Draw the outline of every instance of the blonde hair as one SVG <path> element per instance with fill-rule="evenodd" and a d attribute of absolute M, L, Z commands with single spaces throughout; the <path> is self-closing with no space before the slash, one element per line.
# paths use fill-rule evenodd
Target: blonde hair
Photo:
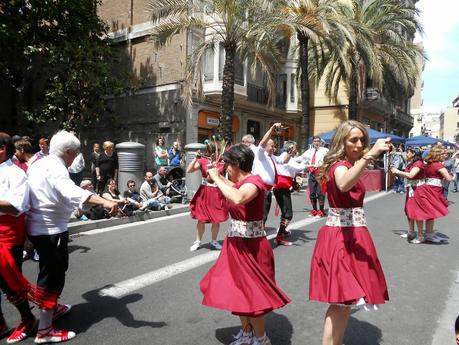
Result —
<path fill-rule="evenodd" d="M 106 148 L 111 147 L 113 148 L 114 147 L 114 143 L 110 141 L 105 141 L 103 144 L 103 149 L 105 150 Z"/>
<path fill-rule="evenodd" d="M 444 148 L 439 146 L 436 146 L 432 148 L 426 156 L 424 160 L 428 163 L 436 162 L 440 162 L 443 161 L 443 153 L 445 152 Z"/>
<path fill-rule="evenodd" d="M 363 139 L 363 145 L 364 149 L 362 155 L 362 157 L 366 151 L 367 153 L 370 143 L 370 141 L 367 130 L 363 124 L 357 121 L 349 120 L 344 122 L 337 128 L 330 145 L 329 150 L 324 159 L 324 164 L 320 167 L 318 179 L 322 182 L 328 181 L 328 177 L 329 171 L 332 165 L 336 162 L 340 160 L 344 160 L 346 153 L 345 146 L 345 142 L 351 131 L 355 128 L 360 129 L 364 136 Z"/>

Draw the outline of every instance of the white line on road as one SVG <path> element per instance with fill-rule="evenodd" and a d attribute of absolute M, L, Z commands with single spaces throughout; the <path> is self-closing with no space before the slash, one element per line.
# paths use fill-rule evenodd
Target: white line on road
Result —
<path fill-rule="evenodd" d="M 149 220 L 138 222 L 124 224 L 105 228 L 86 231 L 83 232 L 79 234 L 84 236 L 89 235 L 95 235 L 99 234 L 113 231 L 126 229 L 126 228 L 149 224 L 153 223 L 172 219 L 181 217 L 186 216 L 190 214 L 190 212 L 184 212 L 186 213 L 182 213 L 174 215 L 162 217 L 160 217 Z"/>
<path fill-rule="evenodd" d="M 103 289 L 98 293 L 102 296 L 109 296 L 117 298 L 120 298 L 127 295 L 132 292 L 172 277 L 211 262 L 218 258 L 219 252 L 215 251 L 216 252 L 210 252 L 167 266 L 144 274 L 115 284 L 108 288 Z M 324 218 L 307 218 L 305 219 L 291 223 L 289 227 L 292 228 L 297 228 L 317 222 Z M 371 196 L 365 199 L 365 202 L 369 202 L 389 194 L 385 192 L 382 192 Z M 274 238 L 277 234 L 272 234 L 266 237 L 270 240 Z"/>

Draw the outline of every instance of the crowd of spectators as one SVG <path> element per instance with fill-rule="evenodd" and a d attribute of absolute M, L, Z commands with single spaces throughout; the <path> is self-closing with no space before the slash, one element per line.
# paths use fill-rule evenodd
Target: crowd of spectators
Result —
<path fill-rule="evenodd" d="M 183 157 L 178 140 L 174 141 L 168 150 L 164 137 L 158 137 L 155 142 L 154 155 L 156 174 L 146 171 L 143 184 L 137 190 L 135 181 L 129 180 L 125 186 L 118 186 L 119 163 L 114 143 L 110 141 L 104 141 L 101 146 L 98 142 L 93 144 L 88 163 L 88 173 L 86 169 L 86 159 L 81 151 L 68 169 L 71 180 L 80 187 L 111 201 L 115 201 L 119 206 L 118 216 L 130 216 L 138 212 L 163 210 L 171 207 L 171 183 L 166 177 L 167 167 L 180 167 L 183 163 Z M 12 138 L 15 146 L 15 153 L 13 157 L 13 162 L 26 172 L 31 164 L 49 154 L 49 139 L 44 137 L 38 140 L 39 150 L 35 150 L 31 137 L 17 135 Z M 75 217 L 82 220 L 107 218 L 111 216 L 104 208 L 96 205 L 86 209 L 76 209 L 74 213 Z M 33 246 L 25 255 L 29 257 L 34 257 Z M 119 192 L 121 187 L 124 192 Z"/>

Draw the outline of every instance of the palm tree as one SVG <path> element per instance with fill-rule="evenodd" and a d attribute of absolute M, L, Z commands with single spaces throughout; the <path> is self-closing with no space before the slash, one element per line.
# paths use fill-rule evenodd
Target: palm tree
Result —
<path fill-rule="evenodd" d="M 314 81 L 317 85 L 324 71 L 323 66 L 319 63 L 314 64 L 314 70 L 310 70 L 310 59 L 312 58 L 316 61 L 322 61 L 324 52 L 331 51 L 340 56 L 342 47 L 347 39 L 352 41 L 352 36 L 347 23 L 345 13 L 351 9 L 343 2 L 335 0 L 288 0 L 284 2 L 283 11 L 288 18 L 287 24 L 284 30 L 289 35 L 296 35 L 299 51 L 299 79 L 301 91 L 302 113 L 301 137 L 303 140 L 303 147 L 306 148 L 310 132 L 309 128 L 310 114 L 310 81 Z"/>
<path fill-rule="evenodd" d="M 281 56 L 276 44 L 280 38 L 278 30 L 282 17 L 279 11 L 275 11 L 275 3 L 268 0 L 151 0 L 148 9 L 155 27 L 152 33 L 152 37 L 159 45 L 163 45 L 175 35 L 181 32 L 193 29 L 200 29 L 209 36 L 198 45 L 189 57 L 187 65 L 185 96 L 189 105 L 192 100 L 192 89 L 193 81 L 200 82 L 202 77 L 201 68 L 203 57 L 208 50 L 215 50 L 217 44 L 222 44 L 225 51 L 225 59 L 223 71 L 220 123 L 220 130 L 225 140 L 231 140 L 232 134 L 231 128 L 234 105 L 235 59 L 250 61 L 250 70 L 254 76 L 258 67 L 264 72 L 269 95 L 274 94 L 275 87 L 274 74 L 276 67 L 280 66 L 282 62 Z"/>
<path fill-rule="evenodd" d="M 398 0 L 373 0 L 369 1 L 353 0 L 352 18 L 348 18 L 352 26 L 354 35 L 354 42 L 348 41 L 345 46 L 345 54 L 338 54 L 334 51 L 327 52 L 326 58 L 318 64 L 325 64 L 325 80 L 326 92 L 329 97 L 336 98 L 341 82 L 345 83 L 348 89 L 349 97 L 349 119 L 357 119 L 361 80 L 363 76 L 370 78 L 375 86 L 382 92 L 393 99 L 408 97 L 412 95 L 418 73 L 416 62 L 417 58 L 423 54 L 406 36 L 412 37 L 417 30 L 423 32 L 417 18 L 418 11 Z"/>

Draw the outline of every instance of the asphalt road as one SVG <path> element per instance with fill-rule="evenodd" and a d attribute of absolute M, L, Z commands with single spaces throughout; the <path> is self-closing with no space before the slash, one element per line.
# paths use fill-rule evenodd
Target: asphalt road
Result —
<path fill-rule="evenodd" d="M 76 331 L 77 335 L 72 344 L 98 344 L 209 345 L 230 344 L 231 335 L 238 332 L 238 319 L 227 312 L 202 307 L 199 281 L 209 268 L 218 253 L 211 251 L 208 246 L 193 253 L 188 250 L 193 241 L 195 223 L 187 213 L 156 221 L 106 229 L 101 233 L 84 233 L 74 236 L 69 244 L 70 262 L 66 285 L 61 300 L 74 306 L 72 313 L 60 320 L 57 325 Z M 403 211 L 404 195 L 389 193 L 366 203 L 367 222 L 375 243 L 388 282 L 390 301 L 376 312 L 359 311 L 352 314 L 345 338 L 345 345 L 371 345 L 375 344 L 394 345 L 443 345 L 454 344 L 453 325 L 459 298 L 455 282 L 459 269 L 458 240 L 459 194 L 450 193 L 450 215 L 437 221 L 435 229 L 449 239 L 449 243 L 440 245 L 410 245 L 398 235 L 407 228 Z M 317 233 L 324 220 L 316 221 L 307 217 L 304 192 L 294 196 L 294 215 L 292 231 L 293 247 L 274 247 L 276 262 L 276 278 L 279 285 L 292 300 L 291 304 L 267 316 L 267 333 L 274 345 L 321 344 L 323 316 L 327 305 L 308 301 L 309 264 Z M 2 302 L 4 313 L 11 327 L 18 322 L 18 315 L 6 301 Z M 24 272 L 33 282 L 36 278 L 38 264 L 27 260 L 24 264 Z M 279 220 L 271 213 L 267 224 L 272 234 Z M 33 344 L 33 338 L 29 338 L 23 344 Z M 210 240 L 209 230 L 203 239 Z M 223 238 L 224 223 L 219 237 Z"/>

